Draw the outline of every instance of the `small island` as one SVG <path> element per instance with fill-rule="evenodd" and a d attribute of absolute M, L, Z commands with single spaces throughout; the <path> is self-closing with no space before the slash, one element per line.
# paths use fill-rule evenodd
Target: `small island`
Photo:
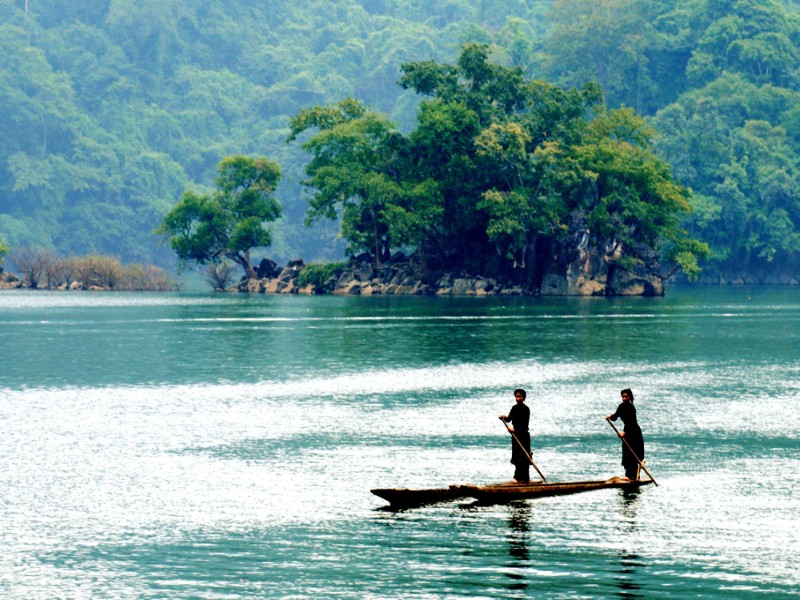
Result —
<path fill-rule="evenodd" d="M 227 156 L 217 166 L 216 191 L 204 194 L 189 191 L 165 217 L 159 231 L 182 261 L 210 265 L 207 275 L 216 289 L 229 289 L 226 262 L 242 266 L 246 276 L 235 289 L 242 291 L 356 294 L 501 294 L 607 296 L 622 295 L 664 295 L 664 282 L 677 273 L 693 279 L 699 272 L 698 261 L 709 253 L 707 245 L 688 236 L 678 223 L 682 214 L 689 212 L 688 191 L 674 181 L 668 164 L 655 155 L 651 140 L 654 134 L 643 118 L 626 108 L 607 110 L 597 84 L 565 90 L 542 81 L 526 80 L 521 70 L 491 63 L 486 45 L 465 44 L 455 65 L 427 61 L 403 64 L 400 85 L 422 96 L 415 129 L 404 135 L 393 122 L 350 97 L 335 104 L 302 109 L 290 122 L 289 143 L 303 138 L 302 146 L 311 156 L 304 185 L 310 195 L 306 225 L 322 219 L 336 220 L 351 259 L 346 264 L 308 265 L 296 260 L 279 270 L 263 260 L 257 270 L 251 263 L 251 250 L 271 245 L 271 224 L 281 216 L 281 206 L 273 195 L 281 176 L 280 166 L 266 158 Z"/>

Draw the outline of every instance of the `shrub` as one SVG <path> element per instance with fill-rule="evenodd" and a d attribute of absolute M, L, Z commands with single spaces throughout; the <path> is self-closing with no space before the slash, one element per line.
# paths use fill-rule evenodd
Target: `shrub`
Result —
<path fill-rule="evenodd" d="M 42 249 L 35 249 L 24 246 L 17 249 L 14 253 L 12 258 L 18 272 L 22 275 L 26 286 L 35 289 L 39 288 L 41 283 L 45 283 L 49 266 L 56 260 L 54 255 L 50 250 Z"/>
<path fill-rule="evenodd" d="M 216 264 L 212 263 L 207 266 L 204 275 L 205 280 L 215 289 L 225 290 L 232 284 L 235 277 L 234 272 L 236 267 L 232 262 L 223 261 Z"/>
<path fill-rule="evenodd" d="M 120 289 L 146 291 L 165 291 L 177 288 L 177 284 L 171 279 L 163 269 L 152 265 L 146 266 L 138 263 L 134 263 L 123 267 L 123 277 Z"/>
<path fill-rule="evenodd" d="M 298 286 L 303 287 L 309 284 L 314 285 L 317 289 L 322 290 L 329 286 L 329 281 L 332 276 L 339 276 L 347 267 L 347 262 L 321 263 L 312 262 L 304 266 L 298 275 Z"/>
<path fill-rule="evenodd" d="M 5 240 L 0 240 L 0 273 L 4 272 L 3 271 L 3 267 L 5 260 L 5 258 L 9 252 L 9 248 Z"/>
<path fill-rule="evenodd" d="M 66 287 L 77 281 L 84 290 L 93 287 L 116 290 L 167 291 L 180 287 L 164 270 L 156 266 L 138 264 L 122 265 L 117 257 L 95 254 L 82 257 L 59 257 L 49 250 L 20 247 L 11 256 L 18 273 L 22 276 L 23 286 L 33 289 L 42 288 L 52 289 Z M 0 259 L 3 258 L 2 250 L 8 248 L 0 242 Z"/>
<path fill-rule="evenodd" d="M 120 289 L 124 275 L 124 271 L 119 259 L 115 257 L 93 254 L 80 258 L 76 259 L 76 274 L 75 279 L 82 282 L 84 288 L 98 287 L 112 289 Z"/>

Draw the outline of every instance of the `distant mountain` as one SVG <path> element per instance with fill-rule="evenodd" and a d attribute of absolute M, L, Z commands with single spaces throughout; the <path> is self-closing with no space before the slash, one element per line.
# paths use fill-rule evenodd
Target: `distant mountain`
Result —
<path fill-rule="evenodd" d="M 626 105 L 649 117 L 660 133 L 659 150 L 681 182 L 692 188 L 694 210 L 685 227 L 711 245 L 713 254 L 707 270 L 730 278 L 742 273 L 796 271 L 800 240 L 800 191 L 797 186 L 800 151 L 800 112 L 798 98 L 800 47 L 797 2 L 770 0 L 611 0 L 601 3 L 570 0 L 331 0 L 284 2 L 247 0 L 83 0 L 0 1 L 0 103 L 0 236 L 11 248 L 26 245 L 79 254 L 95 251 L 131 260 L 170 264 L 173 255 L 152 233 L 186 189 L 210 190 L 217 161 L 229 154 L 263 155 L 281 164 L 283 179 L 277 195 L 286 210 L 268 254 L 281 261 L 300 255 L 307 259 L 337 258 L 344 252 L 334 224 L 305 229 L 302 222 L 308 204 L 301 185 L 306 157 L 298 144 L 287 144 L 288 120 L 302 108 L 356 97 L 406 130 L 413 127 L 419 97 L 396 86 L 402 62 L 427 60 L 452 61 L 463 42 L 488 42 L 498 63 L 521 67 L 527 76 L 569 87 L 598 80 L 610 108 Z"/>

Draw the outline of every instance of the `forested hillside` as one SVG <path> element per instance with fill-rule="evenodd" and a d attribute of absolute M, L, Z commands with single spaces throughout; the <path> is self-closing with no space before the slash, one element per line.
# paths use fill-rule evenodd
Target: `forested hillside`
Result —
<path fill-rule="evenodd" d="M 597 80 L 608 108 L 626 105 L 649 118 L 659 133 L 657 148 L 679 181 L 690 188 L 694 211 L 685 225 L 692 235 L 709 243 L 713 252 L 706 272 L 726 275 L 797 270 L 800 247 L 800 189 L 797 184 L 800 165 L 800 27 L 796 2 L 773 0 L 477 0 L 300 0 L 293 2 L 221 0 L 0 0 L 0 213 L 0 238 L 10 246 L 43 246 L 65 253 L 104 252 L 139 261 L 169 262 L 173 256 L 152 232 L 187 189 L 210 190 L 218 161 L 231 154 L 263 156 L 279 164 L 283 175 L 276 196 L 285 208 L 268 253 L 278 260 L 336 258 L 345 246 L 336 240 L 336 224 L 317 223 L 309 232 L 302 224 L 309 203 L 301 188 L 308 157 L 299 144 L 287 144 L 290 120 L 303 109 L 354 97 L 409 132 L 414 126 L 420 98 L 414 89 L 397 86 L 403 63 L 430 60 L 452 62 L 465 42 L 489 43 L 493 61 L 566 88 Z"/>

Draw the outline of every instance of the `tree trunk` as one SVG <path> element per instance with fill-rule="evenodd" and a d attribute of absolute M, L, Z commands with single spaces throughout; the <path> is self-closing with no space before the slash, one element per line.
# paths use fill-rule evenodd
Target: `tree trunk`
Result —
<path fill-rule="evenodd" d="M 374 209 L 370 207 L 370 214 L 372 221 L 373 225 L 372 229 L 373 237 L 373 243 L 376 266 L 382 266 L 382 252 L 381 247 L 380 236 L 378 230 L 378 224 Z"/>
<path fill-rule="evenodd" d="M 257 274 L 250 263 L 249 254 L 249 250 L 246 253 L 230 256 L 231 260 L 242 266 L 248 279 L 256 279 L 258 278 Z"/>
<path fill-rule="evenodd" d="M 544 277 L 551 265 L 552 259 L 552 239 L 548 236 L 537 233 L 532 236 L 529 240 L 525 250 L 525 260 L 526 288 L 529 293 L 540 294 Z"/>
<path fill-rule="evenodd" d="M 381 239 L 382 262 L 384 263 L 388 261 L 391 257 L 391 239 L 388 235 Z"/>

